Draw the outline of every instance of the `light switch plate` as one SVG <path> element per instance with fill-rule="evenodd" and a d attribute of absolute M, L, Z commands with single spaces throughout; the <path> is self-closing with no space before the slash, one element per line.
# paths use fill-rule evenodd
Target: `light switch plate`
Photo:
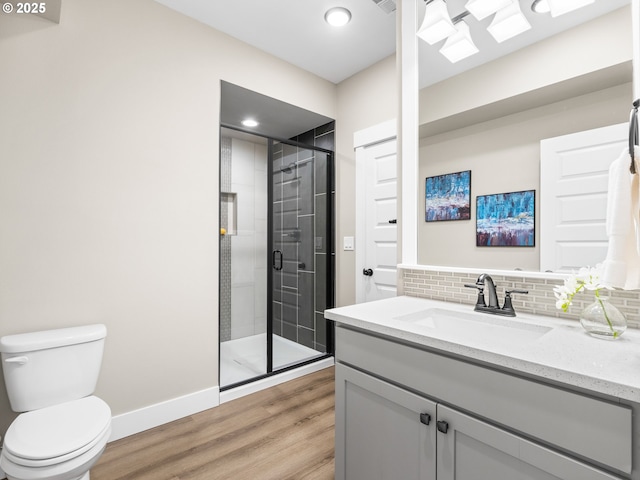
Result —
<path fill-rule="evenodd" d="M 343 247 L 344 251 L 353 251 L 354 249 L 354 237 L 350 236 L 346 237 L 343 238 Z"/>

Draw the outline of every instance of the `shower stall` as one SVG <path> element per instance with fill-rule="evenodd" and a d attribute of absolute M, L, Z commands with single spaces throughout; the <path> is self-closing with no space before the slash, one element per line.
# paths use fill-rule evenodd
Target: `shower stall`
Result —
<path fill-rule="evenodd" d="M 220 188 L 220 387 L 224 390 L 329 356 L 333 353 L 333 326 L 324 319 L 323 310 L 334 305 L 333 199 L 333 122 L 288 140 L 268 138 L 229 128 L 221 128 Z"/>

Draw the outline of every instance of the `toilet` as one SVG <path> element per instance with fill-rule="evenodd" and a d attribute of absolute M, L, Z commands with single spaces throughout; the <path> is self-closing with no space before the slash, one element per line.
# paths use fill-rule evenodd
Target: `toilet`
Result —
<path fill-rule="evenodd" d="M 103 324 L 92 325 L 5 336 L 0 339 L 0 354 L 6 387 L 12 410 L 20 413 L 7 430 L 0 458 L 0 466 L 9 480 L 90 480 L 89 471 L 104 451 L 111 432 L 111 410 L 104 401 L 93 395 L 101 366 L 106 330 Z"/>

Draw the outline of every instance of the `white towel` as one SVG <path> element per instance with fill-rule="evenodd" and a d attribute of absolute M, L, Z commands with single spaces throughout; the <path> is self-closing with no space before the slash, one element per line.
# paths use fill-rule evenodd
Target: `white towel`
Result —
<path fill-rule="evenodd" d="M 611 164 L 609 171 L 606 225 L 606 230 L 609 241 L 607 256 L 603 266 L 602 280 L 605 285 L 615 288 L 631 290 L 640 288 L 640 238 L 638 234 L 640 226 L 639 195 L 640 197 L 638 175 L 632 175 L 629 170 L 631 160 L 628 150 L 624 149 L 620 157 Z M 640 149 L 636 146 L 634 156 L 639 159 Z"/>

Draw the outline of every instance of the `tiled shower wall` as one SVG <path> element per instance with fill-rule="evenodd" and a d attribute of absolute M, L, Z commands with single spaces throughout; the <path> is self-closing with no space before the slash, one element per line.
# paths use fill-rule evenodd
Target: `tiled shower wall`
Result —
<path fill-rule="evenodd" d="M 221 342 L 266 332 L 267 266 L 267 150 L 265 145 L 234 138 L 221 137 L 221 193 L 236 193 L 237 213 L 237 233 L 222 236 L 220 246 L 220 334 Z M 225 217 L 226 211 L 222 209 L 221 225 L 227 225 Z"/>
<path fill-rule="evenodd" d="M 505 289 L 519 289 L 528 290 L 529 294 L 513 294 L 513 305 L 516 311 L 561 318 L 578 321 L 580 312 L 588 305 L 594 301 L 594 295 L 589 292 L 582 292 L 576 295 L 567 313 L 563 312 L 555 307 L 554 287 L 562 284 L 563 280 L 530 277 L 515 274 L 506 276 L 500 275 L 491 275 L 496 285 L 500 302 L 502 302 Z M 402 282 L 405 295 L 463 304 L 467 304 L 472 308 L 476 301 L 477 293 L 475 289 L 467 288 L 463 285 L 475 283 L 478 275 L 472 274 L 442 271 L 427 271 L 419 269 L 407 269 L 402 271 Z M 614 290 L 609 293 L 611 302 L 624 313 L 628 321 L 629 327 L 640 328 L 640 291 L 625 291 Z"/>
<path fill-rule="evenodd" d="M 274 165 L 274 250 L 282 250 L 284 255 L 283 270 L 274 274 L 273 308 L 273 333 L 321 352 L 326 352 L 327 347 L 326 324 L 323 314 L 324 308 L 329 308 L 327 292 L 327 254 L 332 261 L 335 252 L 330 251 L 326 230 L 326 222 L 332 220 L 326 209 L 328 195 L 335 195 L 332 183 L 328 183 L 326 155 L 287 144 L 279 144 L 274 147 L 273 157 Z M 334 122 L 292 138 L 293 141 L 334 151 Z"/>
<path fill-rule="evenodd" d="M 227 341 L 231 339 L 231 235 L 225 235 L 220 237 L 220 334 L 220 341 Z M 231 192 L 231 154 L 232 142 L 230 137 L 220 137 L 221 149 L 220 186 L 221 192 Z M 228 225 L 227 212 L 224 208 L 221 211 L 220 225 Z"/>

